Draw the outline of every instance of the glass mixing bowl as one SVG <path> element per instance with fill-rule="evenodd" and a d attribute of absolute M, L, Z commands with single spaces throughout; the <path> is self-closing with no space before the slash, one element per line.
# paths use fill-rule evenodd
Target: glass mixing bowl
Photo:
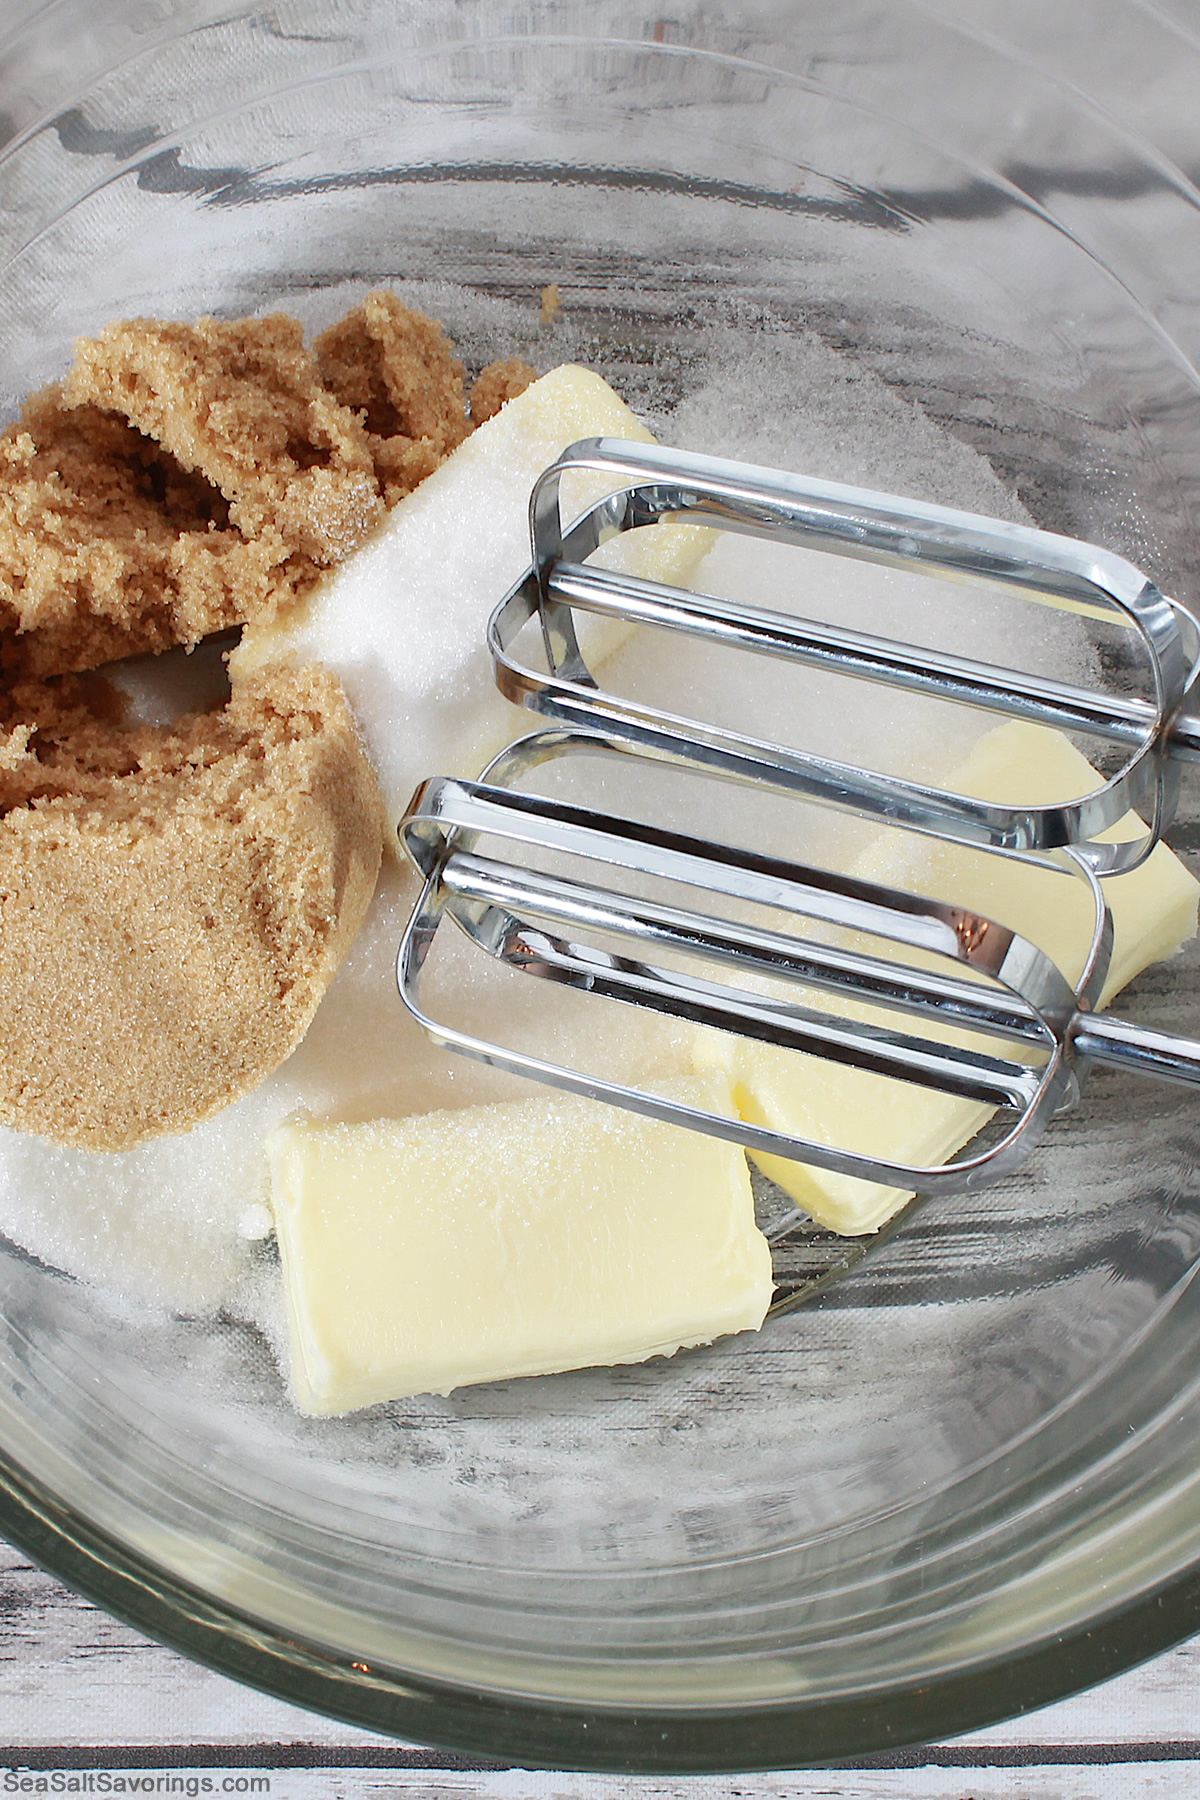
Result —
<path fill-rule="evenodd" d="M 1179 1091 L 1098 1074 L 1081 1107 L 1021 1177 L 976 1198 L 926 1204 L 841 1278 L 761 1332 L 668 1363 L 503 1384 L 323 1422 L 293 1414 L 262 1339 L 235 1321 L 141 1311 L 5 1246 L 0 1350 L 0 1525 L 35 1557 L 117 1614 L 232 1676 L 355 1723 L 493 1757 L 579 1768 L 702 1770 L 790 1767 L 967 1729 L 1063 1694 L 1165 1646 L 1200 1622 L 1199 1114 Z M 1038 523 L 1107 542 L 1188 601 L 1196 581 L 1200 250 L 1199 11 L 1183 4 L 866 0 L 678 0 L 661 13 L 617 0 L 283 0 L 256 8 L 215 0 L 9 0 L 0 51 L 0 385 L 10 401 L 65 369 L 72 338 L 119 314 L 236 314 L 280 302 L 317 321 L 380 281 L 432 296 L 453 330 L 469 295 L 515 352 L 536 341 L 539 288 L 558 283 L 567 352 L 597 365 L 665 430 L 709 347 L 728 338 L 832 346 L 848 382 L 867 380 L 986 459 Z M 1194 951 L 1142 978 L 1122 1004 L 1131 1016 L 1187 1031 L 1200 959 Z M 775 390 L 747 395 L 746 408 L 805 407 L 784 356 Z M 837 475 L 872 474 L 867 440 L 842 444 Z M 1196 812 L 1184 811 L 1171 841 L 1200 846 Z"/>

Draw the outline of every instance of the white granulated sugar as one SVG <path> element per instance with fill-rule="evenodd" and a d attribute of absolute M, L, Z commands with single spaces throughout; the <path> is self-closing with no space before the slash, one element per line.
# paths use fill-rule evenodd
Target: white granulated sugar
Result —
<path fill-rule="evenodd" d="M 269 1207 L 259 1201 L 245 1207 L 238 1221 L 238 1232 L 241 1237 L 249 1241 L 256 1242 L 269 1238 L 273 1229 L 273 1217 Z"/>
<path fill-rule="evenodd" d="M 272 1327 L 274 1280 L 254 1242 L 267 1227 L 264 1136 L 296 1111 L 349 1122 L 528 1094 L 527 1085 L 432 1047 L 401 1006 L 393 983 L 396 948 L 417 887 L 407 869 L 390 860 L 361 934 L 297 1052 L 262 1087 L 190 1133 L 104 1156 L 0 1130 L 0 1231 L 40 1259 L 143 1300 L 194 1313 L 225 1307 Z M 293 628 L 292 653 L 320 655 L 343 675 L 396 817 L 423 776 L 470 771 L 506 737 L 536 724 L 495 698 L 482 642 L 483 621 L 528 560 L 523 490 L 576 429 L 555 443 L 532 431 L 522 451 L 521 504 L 513 505 L 512 465 L 488 460 L 488 426 L 476 434 L 473 485 L 465 496 L 446 466 L 405 503 L 405 513 L 325 586 L 309 623 Z M 870 375 L 808 337 L 711 330 L 701 334 L 693 389 L 684 404 L 649 420 L 664 441 L 930 498 L 1009 518 L 1021 515 L 986 463 Z M 860 689 L 747 656 L 712 661 L 701 646 L 660 639 L 628 644 L 606 667 L 605 680 L 684 711 L 836 755 L 935 774 L 964 723 L 932 724 L 939 709 Z M 593 1070 L 643 1080 L 687 1067 L 685 1028 L 499 969 L 481 974 L 479 956 L 450 933 L 428 971 L 432 1004 L 455 1023 Z M 729 537 L 720 541 L 693 577 L 693 585 L 1002 659 L 1014 633 L 1012 612 L 959 590 L 956 605 L 929 597 L 926 584 L 859 565 Z M 670 803 L 673 826 L 744 835 L 754 821 L 779 845 L 779 802 L 749 808 L 740 789 L 715 808 L 710 784 L 683 783 Z M 1072 623 L 1046 611 L 1036 632 L 1023 631 L 1024 665 L 1065 672 L 1080 659 Z M 784 823 L 793 855 L 821 840 L 809 809 Z M 141 716 L 159 716 L 160 699 L 136 670 L 129 689 Z M 500 414 L 491 440 L 508 456 L 514 441 Z M 591 799 L 608 792 L 603 770 Z"/>
<path fill-rule="evenodd" d="M 1024 520 L 1022 509 L 985 460 L 956 437 L 934 425 L 915 404 L 845 354 L 835 352 L 813 335 L 796 331 L 747 333 L 731 329 L 711 335 L 707 364 L 668 420 L 649 420 L 656 433 L 689 448 L 925 500 L 1014 521 Z"/>
<path fill-rule="evenodd" d="M 128 722 L 164 727 L 186 712 L 202 712 L 225 703 L 230 687 L 224 658 L 228 648 L 217 641 L 206 641 L 188 652 L 178 648 L 156 656 L 143 656 L 108 665 L 104 672 L 126 699 Z"/>
<path fill-rule="evenodd" d="M 643 426 L 603 381 L 591 371 L 567 365 L 545 375 L 472 434 L 459 450 L 398 505 L 368 542 L 279 623 L 248 633 L 229 664 L 234 677 L 268 658 L 284 656 L 327 663 L 338 671 L 371 754 L 391 822 L 398 821 L 420 780 L 431 773 L 473 773 L 520 729 L 521 715 L 496 692 L 485 636 L 489 615 L 530 564 L 527 500 L 535 479 L 572 441 L 589 435 L 646 436 Z M 665 580 L 684 578 L 695 562 L 703 539 L 688 526 L 672 526 L 615 545 L 607 560 Z M 584 503 L 576 475 L 568 515 Z"/>

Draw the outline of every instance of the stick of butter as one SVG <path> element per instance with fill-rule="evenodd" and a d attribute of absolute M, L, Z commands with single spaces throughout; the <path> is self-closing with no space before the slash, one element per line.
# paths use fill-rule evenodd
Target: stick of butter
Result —
<path fill-rule="evenodd" d="M 746 1158 L 736 1146 L 589 1100 L 555 1095 L 359 1125 L 284 1124 L 268 1138 L 273 1205 L 284 1275 L 295 1401 L 306 1413 L 338 1413 L 396 1398 L 506 1378 L 648 1359 L 761 1325 L 773 1293 L 769 1245 L 756 1227 Z M 671 1096 L 733 1115 L 729 1082 L 713 1073 L 662 1084 Z"/>
<path fill-rule="evenodd" d="M 742 1118 L 791 1134 L 923 1167 L 942 1163 L 971 1139 L 993 1114 L 991 1108 L 820 1059 L 730 1037 L 706 1034 L 696 1056 L 727 1068 Z M 852 873 L 884 884 L 967 905 L 1017 930 L 1044 950 L 1073 981 L 1081 972 L 1094 927 L 1094 908 L 1084 883 L 1006 857 L 985 854 L 909 833 L 886 831 L 854 865 Z M 1114 951 L 1101 1003 L 1106 1003 L 1148 964 L 1171 955 L 1195 933 L 1200 885 L 1162 843 L 1139 869 L 1104 883 L 1114 923 Z M 1014 720 L 987 734 L 948 785 L 967 795 L 1001 802 L 1047 804 L 1078 797 L 1096 785 L 1095 772 L 1065 736 L 1043 727 Z M 817 1221 L 848 1236 L 874 1232 L 913 1196 L 909 1192 L 768 1155 L 755 1155 L 757 1165 Z M 1144 828 L 1132 818 L 1111 835 L 1130 837 Z M 947 1040 L 968 1041 L 946 1030 Z"/>
<path fill-rule="evenodd" d="M 530 563 L 528 508 L 532 484 L 569 444 L 583 438 L 608 435 L 652 443 L 653 437 L 602 378 L 584 367 L 565 364 L 534 382 L 476 430 L 409 495 L 399 501 L 373 535 L 297 604 L 275 620 L 247 627 L 228 664 L 235 681 L 267 662 L 288 658 L 325 663 L 340 676 L 380 782 L 390 827 L 398 821 L 419 782 L 434 774 L 477 775 L 485 761 L 521 730 L 535 726 L 496 691 L 485 641 L 486 620 Z M 686 585 L 714 534 L 702 526 L 671 522 L 623 535 L 596 554 L 599 563 L 670 584 Z M 563 509 L 570 517 L 612 488 L 610 478 L 574 471 L 563 478 Z M 580 619 L 581 640 L 593 664 L 612 652 L 628 630 L 620 622 Z"/>

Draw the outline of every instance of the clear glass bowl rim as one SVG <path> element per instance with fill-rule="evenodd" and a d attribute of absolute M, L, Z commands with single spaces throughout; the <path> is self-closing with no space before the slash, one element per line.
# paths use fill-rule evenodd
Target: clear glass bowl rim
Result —
<path fill-rule="evenodd" d="M 1152 1658 L 1200 1629 L 1200 1564 L 1111 1613 L 1024 1653 L 974 1665 L 968 1670 L 831 1702 L 786 1701 L 755 1707 L 655 1711 L 568 1707 L 486 1694 L 392 1668 L 366 1667 L 301 1639 L 281 1636 L 252 1614 L 219 1603 L 130 1549 L 63 1503 L 12 1460 L 0 1454 L 0 1532 L 37 1564 L 108 1613 L 197 1663 L 273 1697 L 352 1726 L 451 1753 L 451 1763 L 548 1768 L 576 1772 L 664 1775 L 742 1773 L 831 1766 L 906 1766 L 896 1752 L 963 1734 L 1053 1703 Z M 311 1766 L 337 1765 L 338 1751 L 321 1747 Z"/>

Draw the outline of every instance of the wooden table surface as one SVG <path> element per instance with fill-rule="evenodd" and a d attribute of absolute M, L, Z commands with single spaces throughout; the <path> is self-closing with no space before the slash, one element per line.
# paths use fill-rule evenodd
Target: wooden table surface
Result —
<path fill-rule="evenodd" d="M 1074 1699 L 966 1738 L 843 1769 L 713 1778 L 650 1778 L 538 1772 L 492 1767 L 394 1742 L 277 1702 L 186 1662 L 80 1600 L 13 1550 L 0 1547 L 0 1793 L 182 1794 L 256 1793 L 272 1800 L 358 1800 L 387 1795 L 483 1800 L 706 1800 L 709 1795 L 739 1800 L 1164 1800 L 1196 1800 L 1200 1793 L 1200 1639 L 1167 1653 L 1145 1666 Z"/>

